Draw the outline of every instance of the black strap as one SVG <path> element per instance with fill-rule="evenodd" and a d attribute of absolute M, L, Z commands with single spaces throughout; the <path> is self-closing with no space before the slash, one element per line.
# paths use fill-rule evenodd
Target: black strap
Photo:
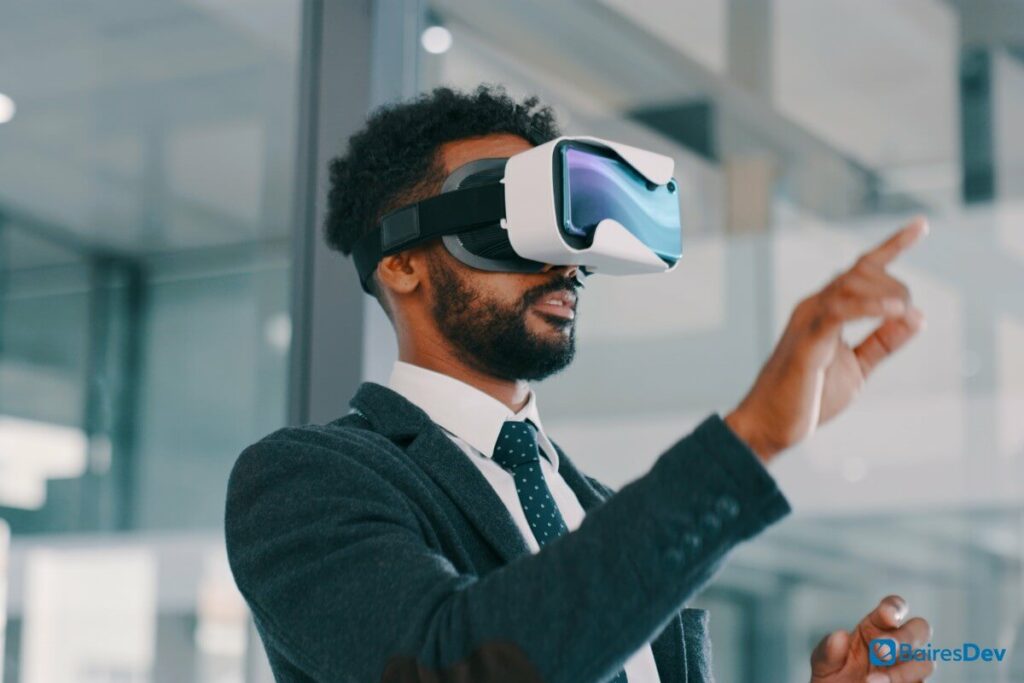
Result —
<path fill-rule="evenodd" d="M 364 290 L 369 291 L 367 286 L 369 279 L 381 258 L 444 235 L 458 233 L 498 222 L 505 217 L 504 185 L 500 183 L 492 183 L 447 192 L 407 206 L 385 215 L 378 226 L 359 239 L 353 247 L 352 256 Z"/>

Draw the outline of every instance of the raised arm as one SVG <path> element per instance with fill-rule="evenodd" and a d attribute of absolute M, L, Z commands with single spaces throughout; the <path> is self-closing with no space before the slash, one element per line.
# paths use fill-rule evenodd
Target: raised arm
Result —
<path fill-rule="evenodd" d="M 412 481 L 395 482 L 374 467 L 374 459 L 402 457 L 388 441 L 357 429 L 327 448 L 304 441 L 297 430 L 289 430 L 246 449 L 231 474 L 226 513 L 227 543 L 232 569 L 263 634 L 292 665 L 317 681 L 427 680 L 424 671 L 448 670 L 441 680 L 581 682 L 602 680 L 656 633 L 711 574 L 728 551 L 786 513 L 789 507 L 760 463 L 717 417 L 712 417 L 662 455 L 650 472 L 589 513 L 578 529 L 480 578 L 453 564 L 413 500 L 418 497 Z M 470 678 L 455 676 L 472 669 Z"/>

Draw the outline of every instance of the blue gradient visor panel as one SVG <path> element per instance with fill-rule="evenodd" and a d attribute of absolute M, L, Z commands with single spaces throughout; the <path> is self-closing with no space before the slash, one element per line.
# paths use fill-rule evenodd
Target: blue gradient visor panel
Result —
<path fill-rule="evenodd" d="M 561 148 L 563 177 L 562 212 L 562 229 L 568 235 L 588 240 L 600 221 L 611 218 L 617 221 L 667 263 L 672 266 L 681 256 L 681 226 L 679 192 L 675 179 L 664 185 L 656 185 L 647 180 L 629 165 L 610 153 L 568 145 Z"/>

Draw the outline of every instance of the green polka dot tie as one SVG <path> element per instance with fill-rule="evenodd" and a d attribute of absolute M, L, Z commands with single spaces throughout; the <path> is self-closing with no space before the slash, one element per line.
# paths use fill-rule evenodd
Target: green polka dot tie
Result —
<path fill-rule="evenodd" d="M 535 426 L 528 422 L 506 421 L 500 431 L 492 459 L 513 475 L 519 499 L 523 510 L 537 543 L 541 546 L 567 532 L 567 527 L 545 481 L 539 462 L 540 457 Z M 627 683 L 626 673 L 621 670 L 611 681 L 615 683 Z"/>

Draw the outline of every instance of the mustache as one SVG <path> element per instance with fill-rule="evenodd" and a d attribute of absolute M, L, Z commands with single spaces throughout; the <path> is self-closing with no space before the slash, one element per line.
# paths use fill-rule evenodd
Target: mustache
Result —
<path fill-rule="evenodd" d="M 540 285 L 527 291 L 523 298 L 523 305 L 527 307 L 535 303 L 543 297 L 553 293 L 567 291 L 575 294 L 583 286 L 581 282 L 574 277 L 569 278 L 559 277 L 550 282 Z"/>

